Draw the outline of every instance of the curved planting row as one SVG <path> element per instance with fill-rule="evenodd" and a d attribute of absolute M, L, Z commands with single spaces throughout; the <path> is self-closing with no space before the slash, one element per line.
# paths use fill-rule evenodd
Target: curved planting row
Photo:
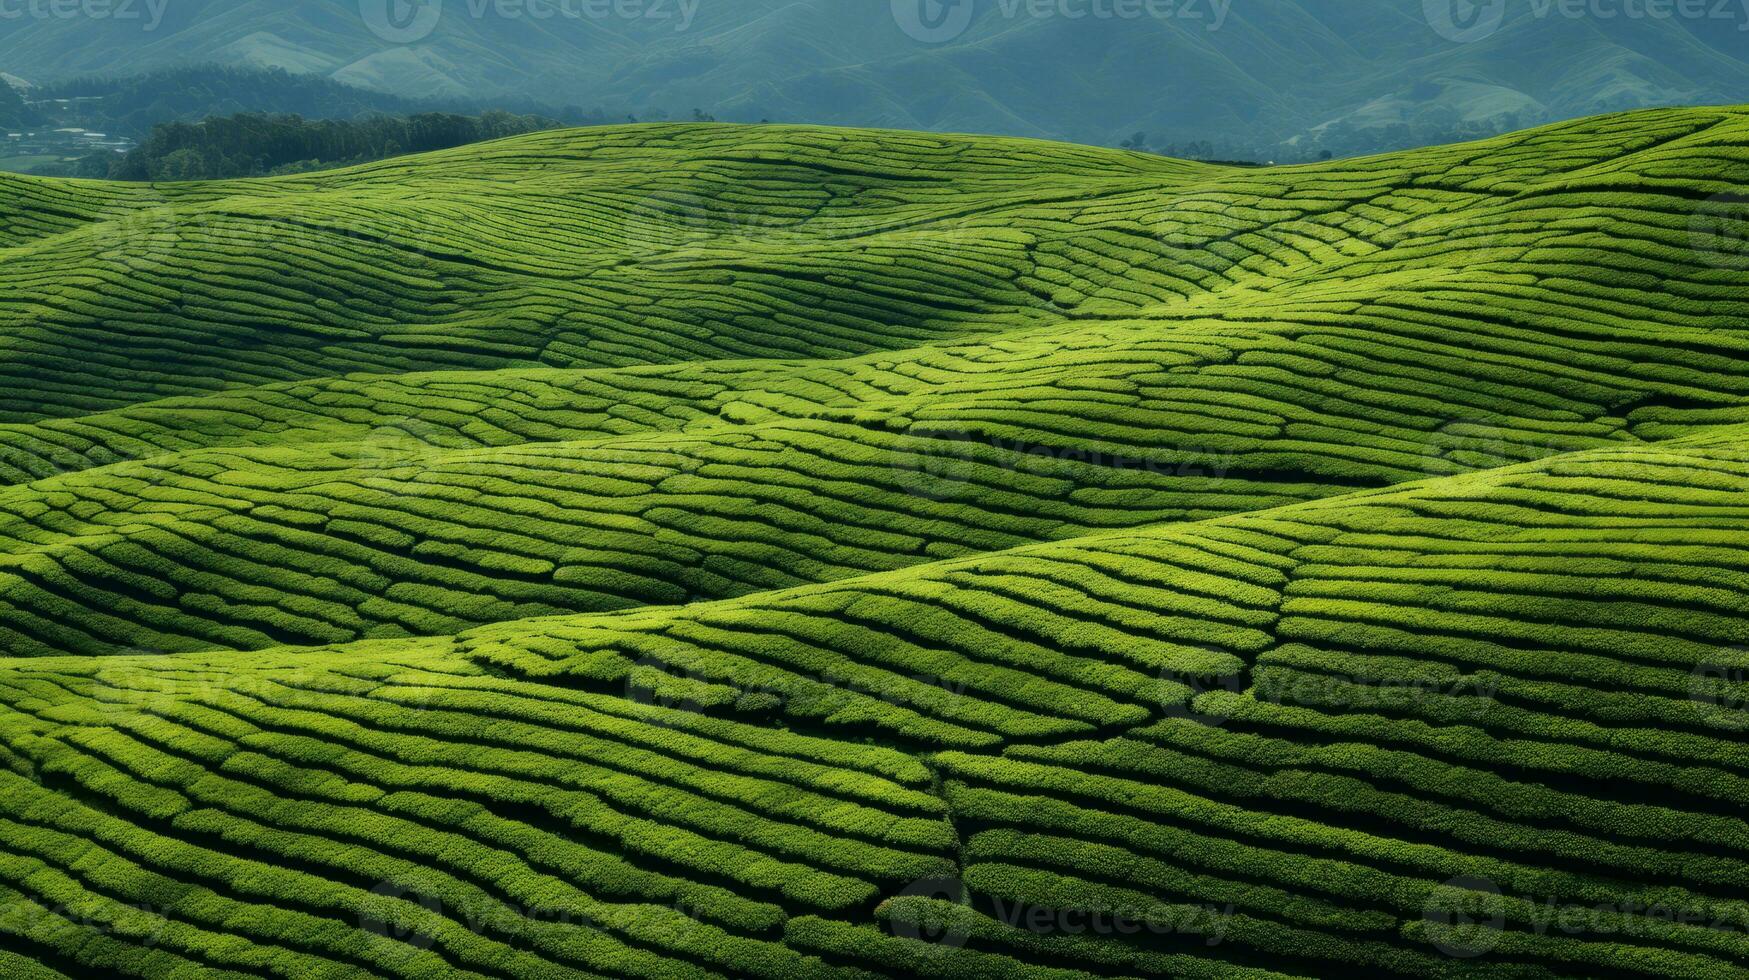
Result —
<path fill-rule="evenodd" d="M 1640 340 L 1703 369 L 1741 350 L 1739 268 L 1721 270 L 1713 259 L 1738 257 L 1707 203 L 1743 184 L 1742 117 L 1722 109 L 1605 118 L 1482 143 L 1316 167 L 1250 171 L 1021 141 L 764 127 L 635 127 L 537 135 L 327 175 L 116 190 L 90 183 L 7 180 L 0 318 L 11 342 L 0 357 L 0 417 L 14 421 L 69 417 L 168 396 L 358 372 L 606 366 L 753 357 L 839 357 L 1080 320 L 1207 317 L 1250 324 L 1279 319 L 1301 332 L 1362 311 L 1418 335 L 1461 324 L 1488 337 L 1485 361 L 1506 367 L 1543 345 L 1586 343 L 1631 365 Z"/>
<path fill-rule="evenodd" d="M 0 773 L 0 824 L 6 827 L 0 878 L 41 911 L 0 918 L 13 944 L 46 943 L 55 955 L 80 958 L 91 933 L 211 968 L 265 974 L 425 976 L 433 970 L 476 976 L 707 975 L 750 968 L 781 976 L 809 965 L 775 940 L 788 916 L 864 914 L 883 891 L 952 868 L 953 834 L 924 767 L 902 754 L 724 723 L 602 696 L 575 695 L 483 676 L 458 661 L 417 656 L 371 660 L 339 653 L 280 657 L 240 672 L 223 660 L 48 661 L 0 679 L 9 772 Z M 157 976 L 150 958 L 117 969 Z"/>
<path fill-rule="evenodd" d="M 1749 462 L 1740 428 L 1651 448 L 1577 453 L 1537 464 L 1149 531 L 1099 536 L 677 610 L 532 621 L 441 639 L 376 642 L 321 651 L 10 661 L 1 677 L 6 882 L 30 914 L 0 923 L 11 947 L 78 959 L 118 944 L 245 975 L 442 975 L 1043 976 L 1319 976 L 1350 968 L 1388 976 L 1742 975 L 1749 944 L 1749 767 L 1737 750 L 1749 722 L 1740 629 L 1749 595 Z"/>
<path fill-rule="evenodd" d="M 1308 167 L 1245 170 L 1023 141 L 780 127 L 656 126 L 545 134 L 331 173 L 270 180 L 145 186 L 0 178 L 0 474 L 0 977 L 812 978 L 1749 977 L 1749 449 L 1749 259 L 1741 250 L 1749 120 L 1733 109 L 1606 116 L 1475 144 Z"/>
<path fill-rule="evenodd" d="M 1110 529 L 1204 519 L 1601 446 L 1658 440 L 1749 417 L 1743 294 L 1726 189 L 1749 173 L 1737 114 L 1716 110 L 1607 117 L 1480 144 L 1283 171 L 1227 170 L 1047 145 L 756 128 L 641 128 L 539 136 L 323 176 L 149 189 L 17 181 L 10 191 L 37 214 L 43 195 L 98 196 L 109 211 L 156 192 L 227 221 L 274 215 L 211 258 L 214 270 L 287 245 L 280 233 L 333 220 L 391 221 L 421 188 L 453 193 L 453 207 L 423 206 L 459 250 L 388 269 L 361 260 L 350 275 L 280 262 L 277 282 L 238 279 L 234 303 L 190 292 L 229 286 L 181 242 L 143 269 L 68 251 L 122 220 L 27 232 L 0 275 L 22 277 L 0 369 L 24 372 L 0 453 L 0 638 L 16 654 L 237 649 L 443 633 L 520 618 L 725 598 Z M 650 285 L 663 276 L 733 296 L 735 322 L 782 323 L 775 301 L 807 307 L 806 343 L 788 350 L 718 343 L 750 332 L 711 327 L 709 348 L 632 357 L 554 356 L 567 317 L 632 315 L 646 326 L 686 305 L 558 296 L 609 276 Z M 909 275 L 949 276 L 971 293 L 952 330 L 831 341 L 821 289 L 856 292 L 871 323 L 912 323 L 889 305 L 947 295 Z M 566 273 L 493 299 L 441 300 L 423 290 L 494 289 L 567 261 Z M 406 246 L 386 229 L 310 251 L 328 264 L 359 250 Z M 161 363 L 137 347 L 167 331 L 208 337 Z M 473 329 L 428 322 L 440 312 L 489 324 L 494 354 Z M 677 361 L 655 367 L 558 370 L 525 365 Z M 974 276 L 951 264 L 972 252 L 1007 255 Z M 104 392 L 89 398 L 56 379 L 74 367 Z M 115 245 L 134 264 L 157 255 L 135 236 Z M 84 325 L 127 333 L 86 350 Z M 214 232 L 176 211 L 177 235 Z M 780 352 L 797 360 L 694 360 Z M 441 365 L 471 370 L 384 374 Z"/>

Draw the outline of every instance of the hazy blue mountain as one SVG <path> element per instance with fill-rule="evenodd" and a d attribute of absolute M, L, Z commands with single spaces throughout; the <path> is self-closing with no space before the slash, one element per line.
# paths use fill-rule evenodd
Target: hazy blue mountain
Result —
<path fill-rule="evenodd" d="M 32 124 L 36 115 L 28 108 L 19 92 L 0 78 L 0 127 L 16 127 Z"/>
<path fill-rule="evenodd" d="M 183 0 L 132 0 L 135 19 L 0 19 L 0 68 L 38 83 L 93 72 L 120 74 L 200 62 L 279 67 L 413 98 L 510 98 L 680 116 L 699 106 L 723 119 L 797 121 L 1004 133 L 1113 144 L 1142 132 L 1154 146 L 1182 140 L 1234 140 L 1265 147 L 1280 141 L 1398 141 L 1463 127 L 1500 128 L 1640 105 L 1749 102 L 1749 2 L 1708 0 L 1703 19 L 1571 16 L 1554 0 L 1054 0 L 417 0 Z M 1093 16 L 1113 9 L 1139 11 L 1140 17 Z M 1489 16 L 1503 3 L 1497 30 Z M 1623 9 L 1609 0 L 1598 11 Z"/>

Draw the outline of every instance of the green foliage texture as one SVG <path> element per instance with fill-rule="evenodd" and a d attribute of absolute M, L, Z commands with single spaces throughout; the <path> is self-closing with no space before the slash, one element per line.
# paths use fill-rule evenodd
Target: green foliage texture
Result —
<path fill-rule="evenodd" d="M 1749 977 L 1749 211 L 1749 114 L 1709 108 L 1605 116 L 1476 143 L 1328 164 L 1258 170 L 1019 140 L 773 126 L 660 125 L 540 133 L 323 174 L 147 186 L 0 176 L 0 976 L 540 978 Z"/>

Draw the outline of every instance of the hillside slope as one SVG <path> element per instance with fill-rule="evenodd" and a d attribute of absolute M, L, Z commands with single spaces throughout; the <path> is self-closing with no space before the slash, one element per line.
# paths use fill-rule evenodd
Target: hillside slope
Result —
<path fill-rule="evenodd" d="M 1187 976 L 1749 976 L 1749 834 L 1741 813 L 1749 799 L 1742 622 L 1749 602 L 1749 428 L 1655 446 L 1594 450 L 1533 464 L 1228 518 L 1039 546 L 741 600 L 628 614 L 503 624 L 452 639 L 390 641 L 322 651 L 9 661 L 0 677 L 3 808 L 8 947 L 49 965 L 130 968 L 141 946 L 153 952 L 147 977 L 190 966 L 251 976 Z"/>
<path fill-rule="evenodd" d="M 1749 305 L 1730 227 L 1707 228 L 1736 215 L 1707 199 L 1746 180 L 1739 116 L 1700 111 L 1600 119 L 1512 139 L 1327 167 L 1253 172 L 1042 144 L 762 127 L 645 127 L 542 135 L 327 175 L 256 182 L 126 187 L 16 179 L 2 186 L 18 205 L 2 267 L 0 398 L 0 602 L 0 633 L 18 653 L 239 648 L 450 632 L 483 622 L 745 594 L 1112 528 L 1209 517 L 1598 446 L 1654 440 L 1697 423 L 1744 420 Z"/>
<path fill-rule="evenodd" d="M 782 127 L 648 126 L 541 134 L 336 173 L 150 188 L 3 177 L 0 185 L 0 972 L 7 976 L 541 977 L 1749 976 L 1749 682 L 1749 271 L 1740 188 L 1749 182 L 1749 113 L 1677 110 L 1602 117 L 1477 143 L 1315 167 L 1234 169 L 1028 141 Z"/>

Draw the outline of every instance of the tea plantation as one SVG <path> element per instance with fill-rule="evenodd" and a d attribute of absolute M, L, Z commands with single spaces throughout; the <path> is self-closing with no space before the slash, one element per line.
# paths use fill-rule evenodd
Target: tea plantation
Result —
<path fill-rule="evenodd" d="M 1305 167 L 1248 170 L 1029 141 L 771 126 L 640 126 L 546 133 L 331 173 L 254 181 L 133 185 L 0 178 L 0 978 L 647 978 L 1749 977 L 1749 110 L 1705 109 L 1612 115 L 1478 143 Z"/>

